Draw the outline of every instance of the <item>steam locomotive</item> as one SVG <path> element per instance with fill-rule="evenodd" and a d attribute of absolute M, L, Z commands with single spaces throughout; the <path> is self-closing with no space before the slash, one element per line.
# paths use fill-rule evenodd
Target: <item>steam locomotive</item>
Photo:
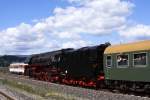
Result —
<path fill-rule="evenodd" d="M 97 80 L 102 81 L 104 81 L 103 61 L 103 55 L 105 48 L 109 46 L 111 44 L 107 43 L 106 44 L 102 44 L 97 46 L 80 48 L 81 49 L 74 49 L 70 48 L 44 53 L 32 55 L 28 63 L 29 65 L 27 69 L 26 67 L 25 75 L 41 80 L 53 82 L 57 82 L 66 84 L 70 84 L 84 86 L 92 86 L 96 87 Z"/>

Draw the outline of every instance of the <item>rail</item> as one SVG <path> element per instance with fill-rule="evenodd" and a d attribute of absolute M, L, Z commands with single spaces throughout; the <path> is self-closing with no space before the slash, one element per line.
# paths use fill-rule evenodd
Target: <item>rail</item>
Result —
<path fill-rule="evenodd" d="M 4 96 L 7 100 L 16 100 L 6 94 L 0 91 L 0 95 Z"/>

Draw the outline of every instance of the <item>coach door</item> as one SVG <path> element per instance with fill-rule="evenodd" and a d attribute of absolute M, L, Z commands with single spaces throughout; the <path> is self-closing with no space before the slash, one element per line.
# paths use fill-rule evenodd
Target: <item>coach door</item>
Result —
<path fill-rule="evenodd" d="M 105 61 L 105 78 L 108 79 L 110 78 L 110 71 L 109 71 L 112 66 L 112 56 L 111 55 L 107 55 Z"/>

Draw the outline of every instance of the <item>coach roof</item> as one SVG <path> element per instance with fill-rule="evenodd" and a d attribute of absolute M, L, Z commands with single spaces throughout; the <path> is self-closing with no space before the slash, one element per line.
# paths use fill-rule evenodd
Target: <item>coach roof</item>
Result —
<path fill-rule="evenodd" d="M 146 41 L 142 41 L 133 43 L 123 44 L 111 46 L 107 47 L 104 53 L 104 54 L 108 54 L 119 53 L 128 52 L 139 51 L 150 50 L 150 40 L 144 40 Z"/>

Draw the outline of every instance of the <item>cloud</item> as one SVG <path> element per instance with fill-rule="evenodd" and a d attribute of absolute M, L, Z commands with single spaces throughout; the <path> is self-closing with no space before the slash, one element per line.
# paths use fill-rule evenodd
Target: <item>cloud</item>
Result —
<path fill-rule="evenodd" d="M 142 40 L 146 39 L 150 39 L 150 25 L 137 24 L 137 25 L 130 26 L 126 28 L 125 29 L 120 31 L 120 35 L 123 37 L 130 39 Z"/>
<path fill-rule="evenodd" d="M 46 43 L 47 45 L 51 45 L 50 43 L 46 41 L 44 34 L 40 33 L 36 33 L 32 32 L 32 26 L 28 24 L 22 23 L 21 24 L 15 27 L 11 28 L 9 28 L 0 32 L 1 37 L 0 44 L 1 48 L 1 52 L 3 52 L 5 54 L 9 53 L 10 54 L 22 54 L 31 53 L 35 51 L 37 52 L 42 49 L 39 48 L 43 47 L 41 48 L 46 48 L 47 50 L 46 45 L 42 45 Z"/>
<path fill-rule="evenodd" d="M 69 2 L 75 2 L 81 4 L 79 3 L 85 2 L 80 6 L 68 6 L 65 8 L 56 7 L 53 12 L 54 15 L 44 19 L 43 20 L 36 23 L 33 28 L 35 28 L 33 30 L 37 32 L 46 32 L 51 34 L 51 36 L 57 36 L 61 38 L 68 38 L 76 39 L 80 38 L 80 34 L 85 34 L 100 35 L 104 35 L 110 33 L 114 31 L 117 31 L 125 27 L 125 24 L 126 26 L 128 16 L 130 15 L 133 7 L 133 5 L 131 2 L 116 0 L 73 0 L 69 0 Z"/>
<path fill-rule="evenodd" d="M 89 42 L 87 43 L 87 42 L 83 40 L 78 40 L 80 41 L 69 41 L 65 43 L 62 44 L 62 48 L 75 48 L 87 46 L 87 44 L 92 44 Z"/>
<path fill-rule="evenodd" d="M 4 54 L 26 54 L 37 53 L 47 51 L 56 50 L 56 49 L 72 47 L 77 48 L 91 44 L 92 44 L 90 39 L 88 40 L 84 40 L 84 35 L 89 35 L 98 36 L 107 35 L 115 31 L 117 31 L 123 29 L 128 21 L 128 17 L 131 13 L 134 5 L 130 2 L 121 0 L 67 0 L 72 4 L 64 8 L 58 7 L 54 8 L 53 14 L 46 18 L 41 19 L 33 20 L 34 24 L 30 24 L 22 23 L 17 26 L 5 29 L 1 31 L 0 32 L 1 38 L 0 42 L 0 46 L 2 47 L 0 51 Z"/>
<path fill-rule="evenodd" d="M 108 33 L 112 33 L 110 32 L 116 31 L 122 28 L 126 25 L 128 15 L 130 15 L 133 5 L 132 3 L 124 1 L 116 0 L 75 0 L 68 0 L 71 2 L 87 2 L 82 4 L 84 5 L 77 7 L 72 7 L 74 6 L 63 8 L 55 8 L 54 12 L 55 16 L 49 18 L 53 19 L 52 20 L 48 20 L 51 22 L 53 21 L 54 29 L 65 32 L 77 34 L 83 33 L 95 35 L 102 35 Z"/>

